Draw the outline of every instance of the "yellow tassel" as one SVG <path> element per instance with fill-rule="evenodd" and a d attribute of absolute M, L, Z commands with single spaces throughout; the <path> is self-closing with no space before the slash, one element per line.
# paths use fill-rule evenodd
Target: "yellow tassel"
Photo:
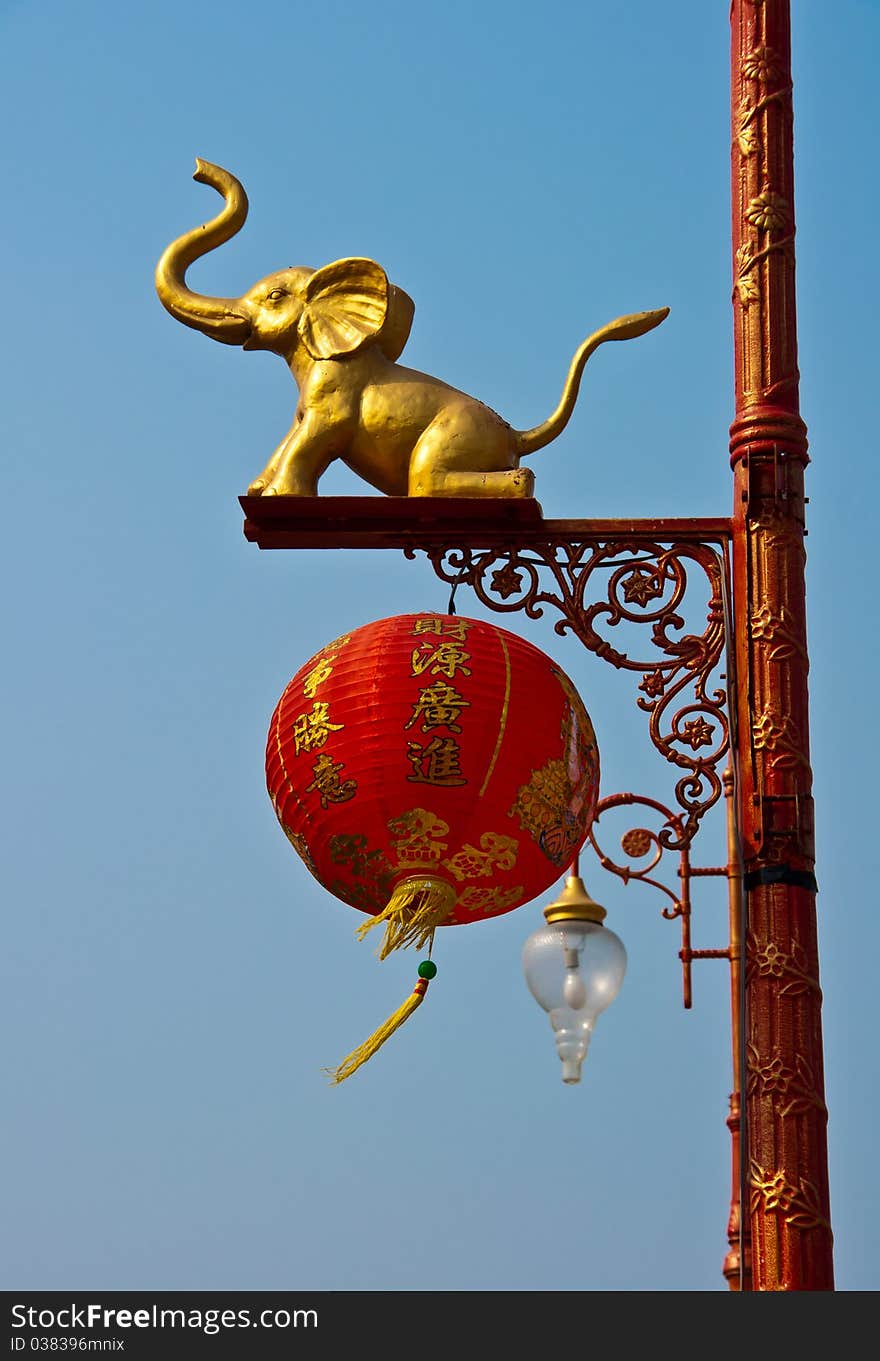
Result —
<path fill-rule="evenodd" d="M 430 940 L 436 927 L 444 922 L 451 914 L 456 904 L 457 894 L 453 886 L 441 879 L 429 876 L 409 877 L 397 884 L 387 905 L 381 913 L 371 917 L 358 928 L 357 935 L 360 940 L 372 929 L 381 923 L 386 925 L 385 935 L 378 954 L 380 959 L 384 959 L 394 950 L 413 944 L 418 948 L 424 947 Z"/>
<path fill-rule="evenodd" d="M 335 1070 L 325 1070 L 330 1073 L 333 1083 L 337 1085 L 349 1077 L 372 1056 L 384 1043 L 408 1018 L 420 1005 L 427 991 L 429 980 L 425 977 L 419 977 L 412 993 L 400 1007 L 365 1041 L 343 1060 Z"/>

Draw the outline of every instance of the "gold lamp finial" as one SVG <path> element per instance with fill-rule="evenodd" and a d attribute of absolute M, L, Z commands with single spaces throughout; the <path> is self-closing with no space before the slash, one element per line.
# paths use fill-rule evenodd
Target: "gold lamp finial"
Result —
<path fill-rule="evenodd" d="M 592 898 L 579 874 L 573 872 L 568 877 L 559 898 L 544 909 L 544 916 L 548 924 L 565 921 L 587 921 L 601 924 L 607 915 L 606 910 Z"/>

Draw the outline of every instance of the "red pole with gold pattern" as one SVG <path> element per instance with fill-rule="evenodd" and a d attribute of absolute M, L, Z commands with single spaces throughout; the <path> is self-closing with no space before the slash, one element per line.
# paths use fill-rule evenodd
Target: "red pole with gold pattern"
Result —
<path fill-rule="evenodd" d="M 737 789 L 747 911 L 745 938 L 745 1152 L 751 1235 L 751 1290 L 832 1290 L 833 1281 L 814 869 L 813 808 L 809 757 L 804 528 L 804 470 L 808 461 L 806 430 L 799 413 L 795 293 L 793 146 L 789 0 L 732 0 L 732 189 L 736 413 L 729 440 L 734 478 L 733 584 L 737 666 Z"/>

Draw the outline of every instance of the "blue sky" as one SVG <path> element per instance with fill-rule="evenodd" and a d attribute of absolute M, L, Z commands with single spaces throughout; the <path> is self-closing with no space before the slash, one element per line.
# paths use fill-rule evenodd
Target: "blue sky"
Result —
<path fill-rule="evenodd" d="M 131 5 L 0 4 L 6 205 L 0 225 L 5 271 L 6 618 L 4 808 L 6 929 L 0 969 L 6 1048 L 4 1285 L 15 1289 L 720 1290 L 729 1190 L 727 981 L 722 963 L 696 964 L 694 1010 L 682 1010 L 676 926 L 661 920 L 662 899 L 584 862 L 584 876 L 630 953 L 622 995 L 600 1021 L 580 1087 L 563 1087 L 548 1021 L 525 990 L 518 957 L 544 902 L 438 938 L 439 976 L 424 1007 L 365 1070 L 337 1090 L 323 1076 L 409 990 L 413 959 L 378 961 L 354 933 L 359 917 L 312 882 L 277 827 L 262 779 L 266 727 L 285 682 L 316 649 L 345 630 L 398 612 L 445 609 L 448 595 L 426 562 L 388 551 L 262 553 L 243 539 L 238 499 L 288 426 L 296 392 L 278 360 L 218 346 L 173 322 L 156 300 L 152 270 L 168 240 L 208 217 L 220 200 L 190 179 L 197 154 L 230 168 L 245 184 L 252 208 L 244 231 L 190 274 L 200 290 L 234 295 L 274 268 L 373 256 L 417 301 L 406 361 L 477 395 L 520 428 L 539 423 L 555 405 L 571 353 L 589 332 L 618 314 L 669 305 L 660 330 L 592 358 L 569 429 L 530 461 L 547 517 L 728 515 L 732 499 L 726 437 L 733 410 L 729 221 L 727 0 L 582 4 L 225 3 Z M 877 1288 L 875 909 L 876 646 L 875 463 L 877 6 L 870 0 L 793 5 L 801 407 L 810 434 L 808 620 L 832 1210 L 839 1289 Z M 669 800 L 671 774 L 649 745 L 632 683 L 539 621 L 504 621 L 556 658 L 577 683 L 598 732 L 605 794 L 627 788 Z M 724 888 L 704 879 L 695 898 L 694 944 L 724 944 Z M 368 491 L 338 464 L 321 483 L 327 495 Z M 703 864 L 725 857 L 717 818 L 694 853 Z M 461 592 L 459 612 L 491 618 Z"/>

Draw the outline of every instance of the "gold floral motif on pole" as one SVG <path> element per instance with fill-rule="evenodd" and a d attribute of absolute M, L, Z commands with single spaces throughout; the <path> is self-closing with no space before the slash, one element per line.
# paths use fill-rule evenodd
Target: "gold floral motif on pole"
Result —
<path fill-rule="evenodd" d="M 762 1167 L 756 1162 L 752 1162 L 750 1179 L 751 1187 L 751 1211 L 754 1216 L 763 1203 L 764 1210 L 781 1212 L 786 1225 L 803 1230 L 821 1228 L 830 1231 L 830 1223 L 821 1213 L 821 1200 L 817 1188 L 808 1180 L 800 1177 L 797 1187 L 793 1185 L 781 1170 L 769 1170 Z"/>
<path fill-rule="evenodd" d="M 783 1119 L 806 1112 L 812 1108 L 826 1112 L 825 1103 L 817 1093 L 817 1084 L 814 1071 L 803 1055 L 797 1054 L 794 1059 L 794 1066 L 788 1065 L 777 1047 L 774 1051 L 772 1058 L 760 1063 L 759 1050 L 750 1042 L 747 1047 L 748 1077 L 748 1094 L 769 1097 L 778 1116 Z"/>

